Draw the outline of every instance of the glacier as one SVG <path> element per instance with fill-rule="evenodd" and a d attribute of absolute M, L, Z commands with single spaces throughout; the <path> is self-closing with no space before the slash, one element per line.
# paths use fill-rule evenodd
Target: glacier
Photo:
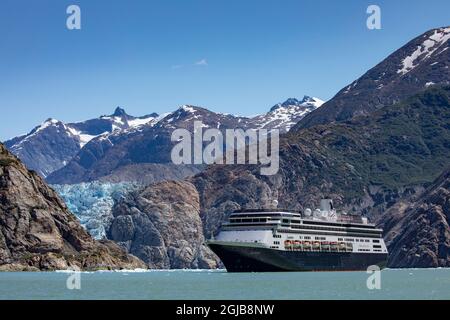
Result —
<path fill-rule="evenodd" d="M 138 187 L 136 184 L 123 182 L 121 183 L 104 183 L 96 181 L 96 182 L 83 183 L 71 185 L 52 185 L 52 187 L 60 196 L 66 204 L 69 209 L 78 219 L 83 227 L 97 240 L 106 239 L 106 231 L 109 227 L 113 218 L 112 209 L 116 201 L 123 197 L 127 193 L 137 189 Z"/>

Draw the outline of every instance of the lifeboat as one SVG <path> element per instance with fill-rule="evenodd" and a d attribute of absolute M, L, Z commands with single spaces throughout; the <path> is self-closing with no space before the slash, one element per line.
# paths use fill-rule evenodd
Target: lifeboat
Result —
<path fill-rule="evenodd" d="M 338 249 L 338 243 L 336 242 L 331 242 L 330 244 L 332 252 L 333 251 L 337 251 Z"/>
<path fill-rule="evenodd" d="M 293 243 L 293 246 L 295 250 L 297 250 L 301 249 L 302 245 L 301 241 L 297 240 L 296 239 Z"/>
<path fill-rule="evenodd" d="M 291 240 L 285 240 L 284 243 L 285 249 L 291 250 L 292 248 L 292 244 Z"/>
<path fill-rule="evenodd" d="M 346 249 L 346 244 L 343 242 L 339 242 L 338 247 L 339 245 L 339 250 L 341 251 L 345 251 Z"/>
<path fill-rule="evenodd" d="M 320 249 L 320 243 L 319 241 L 315 241 L 314 243 L 313 241 L 312 247 L 315 251 L 316 250 Z"/>
<path fill-rule="evenodd" d="M 322 243 L 321 241 L 321 246 L 322 250 L 329 250 L 330 248 L 330 243 L 327 241 L 323 241 Z"/>
<path fill-rule="evenodd" d="M 311 248 L 311 242 L 309 241 L 303 241 L 303 248 L 307 250 L 310 250 Z"/>

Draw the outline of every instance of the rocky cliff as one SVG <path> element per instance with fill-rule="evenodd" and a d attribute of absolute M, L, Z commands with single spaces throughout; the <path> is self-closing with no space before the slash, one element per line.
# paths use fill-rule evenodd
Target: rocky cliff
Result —
<path fill-rule="evenodd" d="M 159 183 L 129 194 L 117 203 L 113 210 L 114 217 L 108 233 L 108 238 L 114 240 L 129 252 L 143 260 L 151 268 L 165 269 L 202 268 L 216 268 L 219 262 L 216 256 L 203 244 L 205 240 L 202 229 L 202 222 L 199 215 L 200 209 L 199 196 L 194 186 L 188 182 L 176 182 L 171 181 Z"/>
<path fill-rule="evenodd" d="M 393 267 L 450 267 L 450 167 L 422 194 L 417 198 L 411 198 L 401 201 L 385 213 L 380 220 L 380 226 L 384 228 L 386 242 L 390 252 L 389 265 Z"/>
<path fill-rule="evenodd" d="M 127 254 L 118 246 L 110 241 L 98 242 L 93 240 L 69 211 L 55 192 L 47 186 L 38 174 L 27 170 L 23 164 L 14 156 L 8 152 L 4 146 L 0 143 L 0 270 L 45 270 L 66 269 L 70 267 L 88 270 L 102 269 L 141 268 L 145 266 L 140 260 Z"/>

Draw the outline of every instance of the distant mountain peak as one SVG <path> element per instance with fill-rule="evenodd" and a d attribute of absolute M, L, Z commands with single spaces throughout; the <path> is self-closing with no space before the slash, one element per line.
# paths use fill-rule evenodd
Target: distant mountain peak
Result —
<path fill-rule="evenodd" d="M 115 109 L 115 110 L 112 116 L 116 116 L 119 117 L 123 116 L 127 116 L 127 114 L 124 108 L 123 108 L 119 106 Z"/>
<path fill-rule="evenodd" d="M 299 100 L 295 98 L 289 98 L 285 101 L 276 105 L 271 108 L 270 112 L 272 112 L 276 110 L 281 108 L 298 107 L 311 107 L 318 108 L 325 102 L 320 99 L 306 95 L 305 95 L 302 100 Z"/>

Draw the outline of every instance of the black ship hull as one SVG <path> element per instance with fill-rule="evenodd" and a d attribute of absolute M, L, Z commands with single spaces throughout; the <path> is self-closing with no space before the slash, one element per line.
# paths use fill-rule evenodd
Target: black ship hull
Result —
<path fill-rule="evenodd" d="M 224 264 L 228 272 L 270 272 L 293 271 L 366 271 L 369 266 L 375 265 L 381 268 L 385 267 L 387 259 L 387 254 L 375 253 L 326 252 L 306 251 L 285 251 L 260 247 L 256 247 L 227 244 L 209 243 L 208 246 L 217 254 Z"/>

